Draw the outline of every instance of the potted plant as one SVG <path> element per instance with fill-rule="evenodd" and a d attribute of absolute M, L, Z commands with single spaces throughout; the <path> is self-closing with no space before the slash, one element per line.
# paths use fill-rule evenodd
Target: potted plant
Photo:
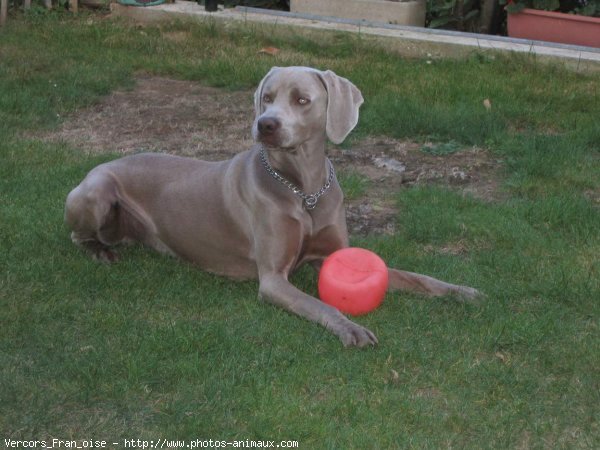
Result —
<path fill-rule="evenodd" d="M 600 48 L 600 1 L 596 0 L 501 0 L 506 6 L 508 35 L 513 37 L 562 43 L 595 47 Z"/>

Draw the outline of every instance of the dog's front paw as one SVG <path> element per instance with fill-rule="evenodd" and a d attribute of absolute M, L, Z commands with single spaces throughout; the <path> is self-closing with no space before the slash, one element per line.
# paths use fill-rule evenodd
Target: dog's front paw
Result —
<path fill-rule="evenodd" d="M 97 261 L 108 264 L 116 263 L 119 259 L 118 253 L 107 248 L 101 249 L 92 254 L 92 258 Z"/>
<path fill-rule="evenodd" d="M 375 335 L 369 330 L 347 319 L 335 332 L 342 342 L 345 347 L 355 346 L 358 347 L 364 347 L 368 345 L 376 345 L 378 341 Z"/>
<path fill-rule="evenodd" d="M 461 300 L 466 301 L 472 303 L 478 303 L 485 300 L 486 296 L 484 293 L 474 288 L 466 286 L 457 286 L 454 292 Z"/>

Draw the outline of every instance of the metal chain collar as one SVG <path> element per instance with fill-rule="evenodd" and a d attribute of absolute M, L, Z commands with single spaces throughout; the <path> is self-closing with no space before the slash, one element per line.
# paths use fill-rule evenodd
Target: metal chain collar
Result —
<path fill-rule="evenodd" d="M 328 159 L 330 169 L 328 178 L 324 186 L 322 186 L 320 190 L 312 194 L 306 194 L 301 189 L 278 173 L 270 164 L 267 158 L 266 152 L 264 148 L 261 148 L 259 153 L 260 159 L 267 172 L 275 179 L 292 191 L 295 194 L 302 198 L 304 207 L 308 210 L 313 210 L 316 206 L 319 198 L 329 189 L 334 178 L 334 167 Z"/>

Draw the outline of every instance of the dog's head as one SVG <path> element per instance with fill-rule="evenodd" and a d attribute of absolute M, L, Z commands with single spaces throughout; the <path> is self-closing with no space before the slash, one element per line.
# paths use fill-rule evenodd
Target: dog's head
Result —
<path fill-rule="evenodd" d="M 330 71 L 323 71 L 306 67 L 273 67 L 260 83 L 255 93 L 255 118 L 252 131 L 254 139 L 270 147 L 293 149 L 310 140 L 323 139 L 325 133 L 333 143 L 341 143 L 358 122 L 359 108 L 363 101 L 362 94 L 354 84 Z"/>

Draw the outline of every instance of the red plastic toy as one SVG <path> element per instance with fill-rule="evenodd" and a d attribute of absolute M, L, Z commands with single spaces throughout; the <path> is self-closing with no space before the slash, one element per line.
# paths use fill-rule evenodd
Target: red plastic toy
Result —
<path fill-rule="evenodd" d="M 365 314 L 377 308 L 383 300 L 388 286 L 388 270 L 386 265 L 380 257 L 371 251 L 360 248 L 351 247 L 336 251 L 325 259 L 319 274 L 318 289 L 321 300 L 343 312 L 353 315 L 360 315 Z"/>

